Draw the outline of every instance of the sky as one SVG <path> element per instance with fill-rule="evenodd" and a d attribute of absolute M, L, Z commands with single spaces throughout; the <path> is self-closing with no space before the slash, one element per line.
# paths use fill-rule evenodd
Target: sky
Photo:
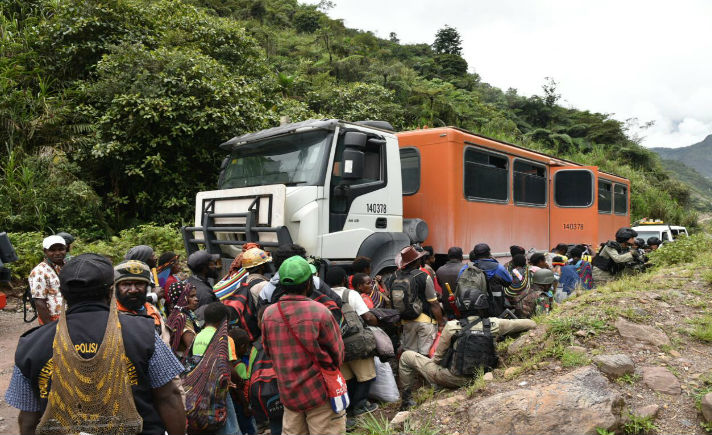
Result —
<path fill-rule="evenodd" d="M 463 57 L 468 61 L 470 72 L 477 72 L 483 81 L 503 89 L 516 88 L 520 95 L 542 94 L 541 87 L 547 76 L 557 81 L 562 106 L 610 114 L 621 122 L 636 117 L 639 126 L 654 120 L 654 125 L 646 129 L 632 128 L 630 133 L 643 137 L 642 144 L 648 147 L 681 147 L 699 142 L 712 133 L 712 0 L 649 1 L 627 0 L 600 0 L 587 2 L 572 0 L 438 0 L 333 0 L 336 6 L 327 12 L 332 18 L 343 19 L 347 27 L 371 31 L 383 39 L 394 31 L 402 43 L 432 43 L 435 33 L 445 25 L 457 28 L 463 40 Z M 314 5 L 319 0 L 306 0 Z"/>

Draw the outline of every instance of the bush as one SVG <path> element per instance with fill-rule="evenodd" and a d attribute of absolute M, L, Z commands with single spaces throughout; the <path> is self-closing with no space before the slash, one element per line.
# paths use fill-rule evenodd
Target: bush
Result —
<path fill-rule="evenodd" d="M 116 264 L 120 262 L 127 251 L 132 247 L 138 245 L 147 245 L 153 248 L 157 257 L 162 253 L 168 251 L 179 253 L 184 252 L 184 247 L 181 234 L 176 227 L 169 225 L 159 226 L 152 224 L 146 224 L 121 231 L 118 236 L 86 243 L 82 238 L 77 238 L 71 249 L 71 255 L 75 256 L 84 253 L 95 253 L 107 256 Z M 17 262 L 10 264 L 14 280 L 26 280 L 30 272 L 43 258 L 43 253 L 41 243 L 45 235 L 39 232 L 27 232 L 23 233 L 8 233 L 19 258 Z"/>
<path fill-rule="evenodd" d="M 700 253 L 712 250 L 712 238 L 702 232 L 688 237 L 680 237 L 674 242 L 664 244 L 658 250 L 654 251 L 649 254 L 650 261 L 657 266 L 667 266 L 690 262 L 696 259 Z"/>

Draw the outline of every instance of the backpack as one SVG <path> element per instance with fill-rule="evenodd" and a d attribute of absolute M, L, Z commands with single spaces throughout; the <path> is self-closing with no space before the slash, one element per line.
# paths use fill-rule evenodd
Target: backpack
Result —
<path fill-rule="evenodd" d="M 401 319 L 408 320 L 416 319 L 419 315 L 423 313 L 424 304 L 422 299 L 418 292 L 416 277 L 425 273 L 417 269 L 412 272 L 405 272 L 398 270 L 394 273 L 390 288 L 391 294 L 391 301 L 393 308 L 397 310 L 400 314 Z"/>
<path fill-rule="evenodd" d="M 501 280 L 496 276 L 488 280 L 483 270 L 473 264 L 469 264 L 461 269 L 456 285 L 455 297 L 457 301 L 458 295 L 468 290 L 478 290 L 487 294 L 488 304 L 488 309 L 481 314 L 485 317 L 497 317 L 505 310 L 504 298 L 504 287 Z"/>
<path fill-rule="evenodd" d="M 362 319 L 348 301 L 349 292 L 354 290 L 344 289 L 342 296 L 342 305 L 341 310 L 342 314 L 341 331 L 342 339 L 358 333 L 362 332 L 364 328 Z"/>
<path fill-rule="evenodd" d="M 272 360 L 268 357 L 263 349 L 259 339 L 255 344 L 257 351 L 257 355 L 251 368 L 251 375 L 249 387 L 249 402 L 253 404 L 252 409 L 257 422 L 262 423 L 272 420 L 281 420 L 284 412 L 284 408 L 280 399 L 276 373 L 273 367 Z"/>
<path fill-rule="evenodd" d="M 490 371 L 498 366 L 498 359 L 495 347 L 494 339 L 491 333 L 491 323 L 489 318 L 477 318 L 477 320 L 470 322 L 465 319 L 460 319 L 459 322 L 462 328 L 454 337 L 447 355 L 443 360 L 443 367 L 448 368 L 453 375 L 460 376 L 472 376 L 476 374 L 479 368 L 485 371 Z M 481 321 L 483 326 L 482 330 L 471 329 Z"/>
<path fill-rule="evenodd" d="M 249 284 L 242 283 L 236 291 L 221 301 L 224 305 L 232 307 L 236 310 L 238 315 L 237 320 L 237 325 L 248 333 L 250 342 L 254 342 L 261 335 L 261 331 L 258 325 L 257 318 L 257 308 L 251 295 L 250 288 L 260 280 L 254 280 Z"/>
<path fill-rule="evenodd" d="M 373 356 L 376 350 L 376 339 L 372 330 L 366 327 L 361 317 L 356 312 L 348 301 L 349 292 L 354 290 L 345 289 L 342 294 L 342 305 L 341 310 L 343 317 L 341 328 L 345 354 L 344 359 L 346 361 L 368 358 Z"/>
<path fill-rule="evenodd" d="M 228 361 L 229 355 L 228 346 L 227 321 L 224 321 L 220 327 L 215 333 L 205 352 L 197 366 L 183 377 L 183 385 L 185 392 L 185 404 L 188 434 L 215 433 L 224 425 L 227 417 L 227 396 L 230 382 L 231 368 Z"/>
<path fill-rule="evenodd" d="M 536 313 L 538 301 L 541 291 L 536 288 L 531 286 L 515 297 L 509 297 L 509 300 L 513 307 L 516 315 L 519 318 L 531 318 Z"/>

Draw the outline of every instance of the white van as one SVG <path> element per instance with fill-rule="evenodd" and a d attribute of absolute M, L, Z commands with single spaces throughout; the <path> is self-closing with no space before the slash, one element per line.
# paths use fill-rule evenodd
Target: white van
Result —
<path fill-rule="evenodd" d="M 673 226 L 665 224 L 646 224 L 633 227 L 631 228 L 638 233 L 638 237 L 647 241 L 650 237 L 657 237 L 664 243 L 673 241 L 681 235 L 687 236 L 688 234 L 686 228 L 681 226 Z"/>

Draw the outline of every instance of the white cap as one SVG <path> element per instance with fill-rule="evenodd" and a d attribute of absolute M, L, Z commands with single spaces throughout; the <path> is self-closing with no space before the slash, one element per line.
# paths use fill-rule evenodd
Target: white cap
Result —
<path fill-rule="evenodd" d="M 43 249 L 50 249 L 50 247 L 56 244 L 60 244 L 64 246 L 66 246 L 66 241 L 60 236 L 54 235 L 52 235 L 45 238 L 42 243 Z"/>

